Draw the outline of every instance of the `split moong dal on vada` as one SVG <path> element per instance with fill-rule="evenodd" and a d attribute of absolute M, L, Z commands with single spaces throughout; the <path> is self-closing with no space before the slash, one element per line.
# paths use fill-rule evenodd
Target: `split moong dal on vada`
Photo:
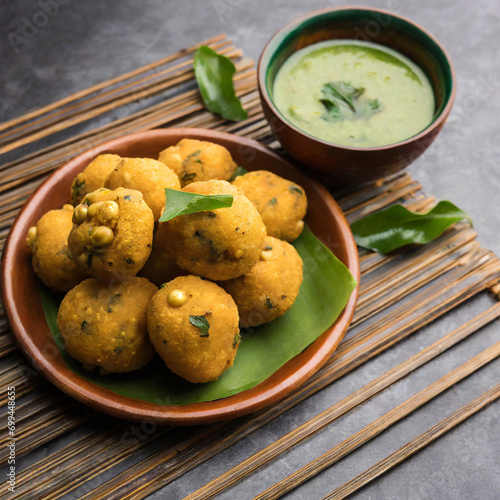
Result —
<path fill-rule="evenodd" d="M 233 179 L 237 166 L 227 149 L 211 142 L 184 139 L 159 153 L 159 160 L 147 158 L 123 158 L 114 154 L 100 154 L 74 179 L 71 191 L 72 203 L 46 213 L 28 233 L 27 243 L 32 252 L 33 268 L 43 283 L 52 290 L 66 292 L 58 313 L 57 323 L 68 353 L 90 370 L 99 369 L 101 374 L 128 372 L 143 368 L 157 352 L 170 370 L 191 382 L 200 383 L 215 380 L 232 365 L 240 343 L 240 327 L 255 327 L 285 314 L 297 297 L 302 280 L 302 259 L 290 243 L 300 235 L 307 206 L 307 199 L 302 187 L 267 171 L 250 172 Z M 202 195 L 230 195 L 233 199 L 232 206 L 178 216 L 166 222 L 158 222 L 166 201 L 166 188 Z"/>

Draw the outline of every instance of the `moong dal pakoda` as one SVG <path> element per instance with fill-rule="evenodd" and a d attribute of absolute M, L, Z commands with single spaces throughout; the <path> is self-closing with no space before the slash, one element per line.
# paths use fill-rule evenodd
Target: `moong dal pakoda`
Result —
<path fill-rule="evenodd" d="M 169 188 L 179 190 L 180 186 L 179 180 L 176 174 L 168 167 L 159 161 L 147 158 L 122 158 L 111 171 L 105 181 L 104 187 L 113 190 L 121 187 L 136 190 L 142 193 L 144 201 L 149 206 L 153 213 L 155 221 L 159 219 L 165 206 L 165 188 Z"/>
<path fill-rule="evenodd" d="M 200 383 L 216 380 L 224 371 L 232 365 L 240 340 L 238 321 L 238 310 L 231 296 L 216 284 L 193 275 L 176 278 L 161 288 L 151 300 L 148 311 L 148 329 L 151 342 L 160 356 L 171 371 L 191 382 Z"/>
<path fill-rule="evenodd" d="M 253 171 L 235 178 L 232 184 L 242 190 L 245 195 L 255 206 L 262 217 L 268 235 L 290 242 L 294 241 L 302 232 L 304 225 L 304 219 L 307 209 L 307 198 L 302 187 L 269 171 Z"/>
<path fill-rule="evenodd" d="M 220 282 L 221 286 L 231 295 L 237 304 L 240 317 L 240 325 L 244 327 L 254 327 L 271 321 L 285 314 L 294 303 L 303 280 L 303 266 L 301 257 L 293 246 L 284 241 L 268 236 L 264 242 L 259 261 L 248 273 L 231 280 Z"/>
<path fill-rule="evenodd" d="M 87 268 L 92 276 L 105 280 L 120 276 L 134 276 L 140 271 L 146 262 L 151 252 L 154 222 L 152 212 L 143 199 L 142 194 L 138 191 L 121 188 L 111 191 L 104 188 L 86 195 L 82 203 L 75 208 L 73 216 L 74 226 L 68 238 L 68 254 L 73 261 Z"/>
<path fill-rule="evenodd" d="M 263 241 L 266 235 L 266 230 L 261 217 L 251 202 L 235 187 L 225 181 L 212 180 L 193 183 L 183 188 L 183 191 L 205 195 L 216 194 L 233 195 L 233 203 L 231 207 L 179 216 L 165 223 L 165 229 L 178 265 L 191 273 L 213 280 L 225 280 L 237 277 L 249 271 L 258 261 Z"/>
<path fill-rule="evenodd" d="M 147 330 L 147 310 L 150 299 L 157 291 L 156 287 L 144 278 L 131 277 L 123 281 L 104 282 L 93 278 L 85 280 L 70 291 L 62 301 L 57 318 L 57 324 L 64 341 L 67 352 L 73 357 L 83 363 L 84 367 L 90 370 L 99 367 L 107 372 L 118 373 L 140 369 L 152 359 L 154 350 L 149 340 Z"/>
<path fill-rule="evenodd" d="M 106 178 L 116 165 L 121 159 L 121 158 L 118 154 L 101 154 L 94 158 L 81 173 L 79 173 L 73 181 L 71 192 L 72 204 L 75 206 L 80 203 L 85 195 L 98 189 L 103 188 Z"/>
<path fill-rule="evenodd" d="M 228 150 L 221 145 L 210 142 L 191 139 L 182 139 L 177 145 L 168 147 L 160 153 L 158 159 L 165 164 L 175 172 L 179 178 L 182 187 L 194 182 L 205 181 L 215 179 L 229 181 L 233 176 L 237 168 L 236 164 L 233 160 Z"/>
<path fill-rule="evenodd" d="M 284 240 L 292 241 L 301 234 L 307 203 L 305 194 L 300 186 L 267 171 L 251 172 L 229 183 L 237 168 L 228 151 L 222 146 L 204 141 L 185 139 L 160 153 L 160 161 L 103 154 L 93 160 L 73 182 L 73 202 L 81 202 L 73 209 L 68 205 L 48 213 L 29 232 L 27 240 L 33 251 L 33 266 L 40 277 L 51 289 L 69 291 L 60 306 L 58 324 L 69 354 L 90 369 L 100 366 L 102 374 L 137 370 L 149 363 L 155 349 L 171 371 L 191 382 L 200 383 L 215 380 L 232 365 L 240 343 L 239 326 L 256 326 L 285 314 L 297 297 L 302 280 L 302 261 L 296 250 Z M 156 223 L 165 205 L 165 188 L 177 189 L 202 195 L 232 195 L 233 206 L 178 216 L 166 222 Z"/>
<path fill-rule="evenodd" d="M 74 208 L 70 205 L 65 205 L 62 209 L 50 211 L 43 215 L 39 221 L 28 231 L 27 243 L 33 254 L 32 263 L 35 272 L 45 285 L 53 290 L 67 292 L 83 280 L 88 274 L 87 270 L 70 260 L 68 254 L 68 237 L 73 226 L 72 217 Z"/>

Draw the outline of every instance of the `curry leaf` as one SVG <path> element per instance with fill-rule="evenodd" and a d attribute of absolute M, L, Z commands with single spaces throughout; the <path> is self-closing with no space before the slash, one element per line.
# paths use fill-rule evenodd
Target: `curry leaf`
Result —
<path fill-rule="evenodd" d="M 365 91 L 364 87 L 356 88 L 345 82 L 330 82 L 323 85 L 321 101 L 327 111 L 320 117 L 327 121 L 336 121 L 345 119 L 360 118 L 366 118 L 380 111 L 381 107 L 378 99 L 368 101 L 364 99 L 359 100 Z"/>
<path fill-rule="evenodd" d="M 158 222 L 165 222 L 170 220 L 177 216 L 212 210 L 222 208 L 231 207 L 233 202 L 233 195 L 204 195 L 165 188 L 166 202 L 164 211 Z"/>
<path fill-rule="evenodd" d="M 333 105 L 337 105 L 340 103 L 346 103 L 352 111 L 357 112 L 353 101 L 363 94 L 365 88 L 355 88 L 348 84 L 343 82 L 331 82 L 324 85 L 322 91 L 323 97 L 324 95 L 325 104 Z"/>
<path fill-rule="evenodd" d="M 240 101 L 236 96 L 233 83 L 233 76 L 236 70 L 234 65 L 229 58 L 219 54 L 212 49 L 206 46 L 201 46 L 196 51 L 194 57 L 194 71 L 204 104 L 211 111 L 220 115 L 228 120 L 237 121 L 243 120 L 247 118 L 247 113 L 243 108 Z"/>
<path fill-rule="evenodd" d="M 388 208 L 365 217 L 355 222 L 351 226 L 355 241 L 360 246 L 377 251 L 383 255 L 408 244 L 426 244 L 440 235 L 453 224 L 465 218 L 472 224 L 467 214 L 448 201 L 441 201 L 429 212 L 422 214 L 412 212 L 401 205 L 394 205 Z"/>
<path fill-rule="evenodd" d="M 339 261 L 323 243 L 318 240 L 306 226 L 300 236 L 293 244 L 304 261 L 303 281 L 296 301 L 285 315 L 273 321 L 243 332 L 241 338 L 237 334 L 233 341 L 234 348 L 240 342 L 233 366 L 227 370 L 216 381 L 200 384 L 190 383 L 169 371 L 158 355 L 145 367 L 134 372 L 106 375 L 84 370 L 81 364 L 69 356 L 57 326 L 57 313 L 63 294 L 52 293 L 45 285 L 40 285 L 40 295 L 47 323 L 67 366 L 80 377 L 121 395 L 158 404 L 184 404 L 207 401 L 224 398 L 256 386 L 270 376 L 288 361 L 300 353 L 330 327 L 340 315 L 356 285 L 356 281 L 343 263 Z"/>

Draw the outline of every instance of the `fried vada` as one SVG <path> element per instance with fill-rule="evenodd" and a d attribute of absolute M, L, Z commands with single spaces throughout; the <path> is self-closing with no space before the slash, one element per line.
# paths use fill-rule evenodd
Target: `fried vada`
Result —
<path fill-rule="evenodd" d="M 120 373 L 140 369 L 152 359 L 154 352 L 147 333 L 147 310 L 150 299 L 158 289 L 145 278 L 133 277 L 120 282 L 116 281 L 107 283 L 93 278 L 85 280 L 70 291 L 63 299 L 57 317 L 57 325 L 64 340 L 66 350 L 71 356 L 84 364 L 84 368 L 92 370 L 96 367 L 111 373 Z"/>
<path fill-rule="evenodd" d="M 290 242 L 294 241 L 302 232 L 304 225 L 303 220 L 307 210 L 307 200 L 305 192 L 302 187 L 271 172 L 265 171 L 254 171 L 235 178 L 232 184 L 242 190 L 245 195 L 256 207 L 263 219 L 268 235 Z"/>
<path fill-rule="evenodd" d="M 88 274 L 86 270 L 69 259 L 67 240 L 73 226 L 72 219 L 74 208 L 70 205 L 65 205 L 61 210 L 52 210 L 43 215 L 36 225 L 31 228 L 28 233 L 27 242 L 33 254 L 32 261 L 34 270 L 43 283 L 53 290 L 67 292 L 83 280 Z"/>
<path fill-rule="evenodd" d="M 100 154 L 86 166 L 83 172 L 79 173 L 73 181 L 71 191 L 72 203 L 74 206 L 78 205 L 86 194 L 103 187 L 106 179 L 115 166 L 121 159 L 120 155 L 112 154 Z"/>
<path fill-rule="evenodd" d="M 219 283 L 233 298 L 237 304 L 240 317 L 240 326 L 245 327 L 254 327 L 271 321 L 285 314 L 293 304 L 298 295 L 303 278 L 303 265 L 301 257 L 293 246 L 284 241 L 268 236 L 265 240 L 260 256 L 259 262 L 254 266 L 250 272 L 232 280 Z"/>
<path fill-rule="evenodd" d="M 73 219 L 74 224 L 68 239 L 68 253 L 71 260 L 87 268 L 92 276 L 105 280 L 121 276 L 134 276 L 140 271 L 148 259 L 151 252 L 154 223 L 152 211 L 143 200 L 142 194 L 138 191 L 120 188 L 113 191 L 103 188 L 84 196 L 83 203 L 74 208 Z"/>
<path fill-rule="evenodd" d="M 232 366 L 240 341 L 238 322 L 238 311 L 233 299 L 220 286 L 196 276 L 189 275 L 176 278 L 161 288 L 151 300 L 148 310 L 148 328 L 150 340 L 160 356 L 171 371 L 193 383 L 202 383 L 215 380 L 228 368 Z"/>
<path fill-rule="evenodd" d="M 153 213 L 155 221 L 159 219 L 165 206 L 165 188 L 169 188 L 179 190 L 180 186 L 179 180 L 176 174 L 162 162 L 148 158 L 122 158 L 111 171 L 105 181 L 104 187 L 113 190 L 119 187 L 136 190 L 141 192 L 146 203 L 151 209 Z"/>
<path fill-rule="evenodd" d="M 193 183 L 185 187 L 182 191 L 207 195 L 233 195 L 233 202 L 231 207 L 217 209 L 179 216 L 167 222 L 160 223 L 169 241 L 177 264 L 190 273 L 202 276 L 212 280 L 225 280 L 234 278 L 248 272 L 258 260 L 266 233 L 265 227 L 261 217 L 250 201 L 237 188 L 224 181 L 213 180 Z"/>
<path fill-rule="evenodd" d="M 204 181 L 213 179 L 226 180 L 230 180 L 238 167 L 225 147 L 211 142 L 185 138 L 180 141 L 177 145 L 169 147 L 161 152 L 158 159 L 165 164 L 175 172 L 179 178 L 182 187 L 194 182 Z"/>

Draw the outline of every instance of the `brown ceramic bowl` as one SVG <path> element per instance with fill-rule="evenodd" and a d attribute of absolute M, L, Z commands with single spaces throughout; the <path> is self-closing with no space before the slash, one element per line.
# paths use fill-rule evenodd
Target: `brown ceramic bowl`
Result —
<path fill-rule="evenodd" d="M 21 348 L 32 362 L 52 383 L 72 397 L 94 408 L 118 417 L 134 420 L 153 418 L 159 424 L 199 424 L 234 418 L 262 408 L 281 399 L 304 382 L 325 363 L 344 335 L 352 319 L 358 293 L 357 287 L 343 312 L 334 324 L 311 345 L 258 386 L 230 397 L 210 402 L 175 406 L 155 404 L 122 396 L 79 377 L 67 367 L 55 344 L 45 319 L 38 290 L 38 280 L 32 269 L 30 255 L 25 243 L 27 231 L 46 212 L 68 202 L 71 184 L 74 177 L 100 152 L 113 152 L 124 156 L 156 158 L 160 151 L 186 137 L 216 142 L 225 146 L 238 164 L 249 170 L 266 169 L 299 183 L 306 190 L 310 203 L 307 220 L 312 231 L 342 260 L 359 282 L 359 264 L 357 250 L 348 224 L 339 207 L 325 188 L 301 174 L 275 153 L 257 142 L 237 136 L 209 130 L 180 128 L 147 131 L 129 135 L 103 144 L 80 155 L 58 170 L 38 188 L 22 209 L 12 228 L 3 254 L 2 273 L 2 287 L 4 303 L 13 331 Z"/>
<path fill-rule="evenodd" d="M 382 10 L 363 7 L 344 7 L 316 11 L 299 18 L 278 31 L 266 46 L 259 60 L 258 83 L 264 112 L 274 133 L 286 151 L 303 165 L 308 171 L 313 170 L 322 178 L 339 183 L 365 182 L 392 174 L 406 167 L 425 151 L 440 131 L 453 105 L 456 87 L 454 70 L 448 54 L 435 38 L 418 25 L 398 15 Z M 400 142 L 385 146 L 364 148 L 336 145 L 316 138 L 301 130 L 284 118 L 275 106 L 273 100 L 273 84 L 276 75 L 287 58 L 295 52 L 312 44 L 332 39 L 355 39 L 377 43 L 391 48 L 403 54 L 415 62 L 428 76 L 434 91 L 436 108 L 433 120 L 428 127 L 416 135 Z"/>

